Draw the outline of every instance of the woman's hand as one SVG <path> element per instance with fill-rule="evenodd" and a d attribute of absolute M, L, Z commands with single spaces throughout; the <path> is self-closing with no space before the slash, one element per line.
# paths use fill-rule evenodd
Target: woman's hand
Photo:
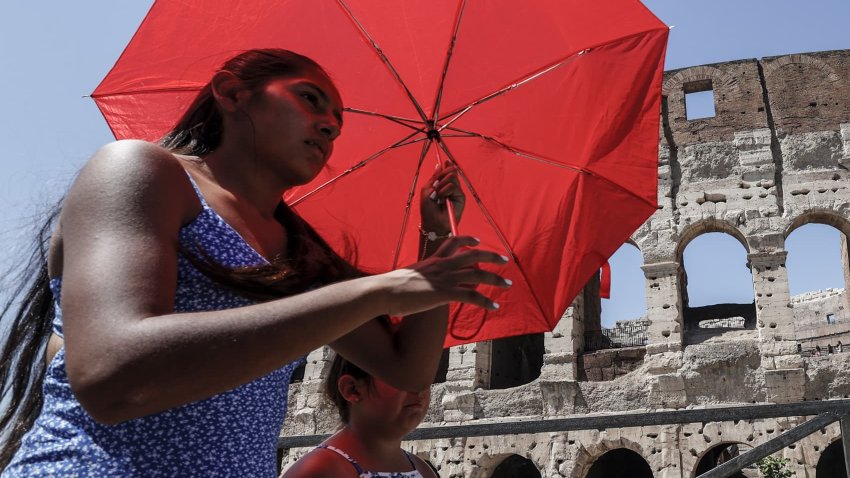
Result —
<path fill-rule="evenodd" d="M 420 204 L 421 226 L 425 231 L 434 232 L 440 235 L 445 235 L 451 231 L 446 202 L 451 201 L 454 208 L 455 219 L 459 224 L 465 205 L 465 195 L 459 183 L 457 168 L 447 161 L 442 168 L 438 169 L 424 185 L 420 192 Z"/>
<path fill-rule="evenodd" d="M 396 316 L 404 316 L 428 310 L 452 302 L 460 302 L 472 304 L 492 310 L 498 309 L 499 305 L 475 290 L 476 285 L 483 284 L 506 288 L 512 283 L 495 273 L 478 268 L 478 263 L 488 263 L 502 265 L 508 262 L 507 258 L 494 252 L 469 248 L 478 245 L 479 240 L 468 236 L 460 236 L 447 239 L 431 257 L 408 267 L 383 274 L 378 278 L 387 279 L 389 294 L 386 308 L 389 315 Z"/>

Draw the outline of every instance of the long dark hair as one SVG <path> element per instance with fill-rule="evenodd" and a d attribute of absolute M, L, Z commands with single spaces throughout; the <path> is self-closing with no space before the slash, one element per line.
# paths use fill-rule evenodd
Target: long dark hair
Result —
<path fill-rule="evenodd" d="M 24 433 L 31 428 L 42 407 L 42 385 L 45 369 L 44 355 L 55 313 L 47 268 L 47 260 L 50 236 L 60 211 L 58 204 L 38 232 L 32 255 L 19 277 L 9 300 L 3 305 L 1 330 L 10 330 L 0 345 L 0 383 L 3 398 L 11 400 L 0 416 L 0 440 L 4 441 L 0 454 L 0 470 L 4 469 L 19 446 Z M 351 264 L 356 263 L 353 245 L 349 242 L 339 255 L 306 222 L 281 201 L 274 216 L 287 229 L 288 249 L 285 259 L 265 265 L 234 270 L 218 264 L 202 248 L 181 246 L 181 254 L 212 279 L 241 294 L 257 300 L 267 300 L 291 295 L 316 286 L 366 275 Z M 212 94 L 211 84 L 207 84 L 199 93 L 172 130 L 164 135 L 158 144 L 175 153 L 202 157 L 218 148 L 222 137 L 223 121 Z M 257 87 L 274 78 L 297 75 L 311 69 L 327 74 L 312 59 L 283 49 L 256 49 L 240 53 L 224 63 L 221 70 L 230 72 L 245 82 L 249 88 Z"/>
<path fill-rule="evenodd" d="M 7 403 L 0 414 L 0 470 L 4 469 L 17 449 L 24 434 L 33 424 L 42 407 L 42 383 L 46 366 L 44 354 L 50 337 L 52 321 L 55 314 L 53 296 L 50 290 L 47 261 L 50 238 L 61 208 L 61 201 L 49 210 L 46 220 L 36 232 L 34 242 L 19 273 L 10 275 L 5 278 L 11 286 L 7 297 L 0 310 L 0 330 L 6 332 L 0 340 L 0 394 Z"/>

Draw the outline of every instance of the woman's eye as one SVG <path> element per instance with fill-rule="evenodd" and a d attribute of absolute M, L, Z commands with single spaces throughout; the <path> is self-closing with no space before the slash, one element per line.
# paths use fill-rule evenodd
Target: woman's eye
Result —
<path fill-rule="evenodd" d="M 314 106 L 318 106 L 319 102 L 319 100 L 318 96 L 312 93 L 306 92 L 301 95 L 304 98 Z"/>

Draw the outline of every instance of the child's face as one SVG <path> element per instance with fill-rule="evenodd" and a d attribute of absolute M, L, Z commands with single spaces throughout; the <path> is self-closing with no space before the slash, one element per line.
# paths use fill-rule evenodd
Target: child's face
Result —
<path fill-rule="evenodd" d="M 379 379 L 373 377 L 371 386 L 367 388 L 360 402 L 354 406 L 359 409 L 359 415 L 375 426 L 399 433 L 400 437 L 416 428 L 423 419 L 428 410 L 430 398 L 430 387 L 417 393 L 402 391 L 392 387 Z"/>

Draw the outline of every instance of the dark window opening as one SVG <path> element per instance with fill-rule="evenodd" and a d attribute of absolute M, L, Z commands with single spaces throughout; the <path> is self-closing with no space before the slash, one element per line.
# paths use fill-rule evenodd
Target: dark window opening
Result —
<path fill-rule="evenodd" d="M 436 375 L 433 383 L 442 383 L 446 382 L 449 365 L 449 359 L 450 349 L 444 349 L 442 353 L 440 361 Z"/>
<path fill-rule="evenodd" d="M 653 478 L 652 470 L 646 460 L 637 453 L 629 449 L 621 448 L 604 453 L 591 467 L 586 478 Z"/>
<path fill-rule="evenodd" d="M 826 318 L 827 324 L 831 325 L 835 325 L 836 323 L 836 319 L 835 314 L 827 314 Z"/>
<path fill-rule="evenodd" d="M 737 444 L 723 444 L 710 449 L 702 458 L 698 464 L 695 471 L 694 476 L 698 476 L 709 471 L 730 460 L 739 456 L 742 451 L 741 447 L 751 448 L 749 446 Z M 731 475 L 731 478 L 747 478 L 748 475 L 740 471 L 735 474 Z M 751 465 L 744 470 L 755 470 L 755 465 Z"/>
<path fill-rule="evenodd" d="M 304 378 L 306 367 L 306 361 L 295 369 L 292 374 L 289 382 L 290 384 L 302 382 Z"/>
<path fill-rule="evenodd" d="M 826 448 L 821 455 L 816 467 L 816 478 L 847 478 L 844 462 L 844 453 L 842 447 L 842 440 L 840 439 L 835 441 Z"/>
<path fill-rule="evenodd" d="M 494 471 L 492 478 L 541 478 L 541 473 L 531 461 L 518 455 L 512 455 L 503 461 Z"/>
<path fill-rule="evenodd" d="M 687 120 L 692 120 L 710 118 L 716 116 L 714 91 L 713 90 L 712 81 L 710 79 L 687 83 L 684 85 L 685 101 L 685 110 Z"/>
<path fill-rule="evenodd" d="M 529 383 L 540 376 L 543 364 L 544 346 L 544 339 L 543 334 L 530 334 L 494 340 L 492 344 L 491 355 L 491 368 L 490 389 L 503 389 L 515 387 Z"/>

